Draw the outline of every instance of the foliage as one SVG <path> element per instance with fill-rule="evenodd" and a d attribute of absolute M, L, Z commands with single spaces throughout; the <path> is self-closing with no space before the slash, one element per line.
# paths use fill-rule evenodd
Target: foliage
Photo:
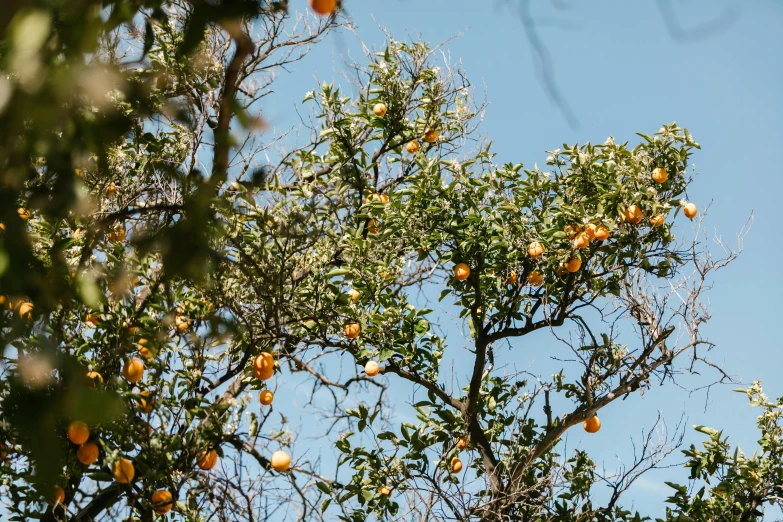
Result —
<path fill-rule="evenodd" d="M 297 145 L 266 138 L 258 112 L 279 68 L 297 60 L 344 20 L 297 15 L 287 2 L 41 2 L 11 12 L 1 48 L 0 111 L 2 182 L 0 189 L 0 295 L 8 310 L 0 315 L 4 351 L 0 395 L 3 489 L 10 520 L 153 520 L 155 490 L 171 491 L 177 520 L 331 519 L 642 520 L 619 506 L 620 495 L 675 449 L 677 436 L 659 443 L 648 437 L 632 469 L 605 477 L 584 450 L 562 455 L 562 436 L 612 403 L 712 365 L 703 354 L 713 346 L 699 331 L 708 317 L 699 297 L 711 275 L 736 257 L 735 252 L 717 260 L 697 241 L 677 241 L 673 232 L 690 184 L 688 159 L 699 146 L 687 130 L 671 123 L 637 143 L 567 144 L 549 153 L 546 169 L 496 163 L 490 144 L 476 134 L 482 113 L 461 70 L 436 60 L 438 48 L 393 40 L 352 69 L 356 97 L 328 81 L 303 97 L 313 116 Z M 721 480 L 723 497 L 676 486 L 667 518 L 758 520 L 763 501 L 779 502 L 779 428 L 774 414 L 761 426 L 767 441 L 757 457 L 729 456 L 729 448 L 715 431 L 702 450 L 687 450 L 694 481 Z M 333 444 L 337 471 L 327 469 L 287 422 L 284 407 L 251 407 L 252 394 L 286 379 L 310 385 L 313 426 Z M 498 348 L 525 349 L 524 336 L 549 331 L 570 361 L 551 377 L 512 369 Z M 72 420 L 86 421 L 101 453 L 96 464 L 84 465 L 66 434 Z M 441 327 L 464 323 L 470 364 L 447 376 L 444 361 L 458 350 Z M 411 403 L 417 421 L 393 422 L 385 395 L 411 389 L 426 393 Z M 122 486 L 111 476 L 120 457 L 132 461 L 136 478 Z M 294 455 L 291 471 L 276 471 L 271 455 L 280 448 Z M 274 356 L 274 377 L 268 380 L 256 359 L 262 352 Z M 46 506 L 56 484 L 64 489 L 66 505 Z M 124 367 L 135 358 L 146 368 L 138 380 Z M 370 360 L 380 363 L 382 377 L 360 371 Z M 611 499 L 595 500 L 600 484 L 610 485 Z M 205 453 L 215 450 L 221 464 L 210 470 Z M 466 278 L 453 275 L 458 262 L 471 269 Z M 656 167 L 669 173 L 663 183 L 652 179 Z M 759 390 L 747 392 L 774 413 Z M 456 456 L 465 464 L 462 472 L 451 471 Z M 553 404 L 569 413 L 555 417 Z"/>

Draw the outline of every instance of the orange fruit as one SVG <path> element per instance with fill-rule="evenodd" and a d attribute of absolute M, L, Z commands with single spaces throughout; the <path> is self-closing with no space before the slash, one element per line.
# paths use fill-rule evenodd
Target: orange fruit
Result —
<path fill-rule="evenodd" d="M 576 236 L 573 241 L 575 246 L 580 249 L 586 248 L 589 244 L 590 240 L 588 233 L 583 231 Z"/>
<path fill-rule="evenodd" d="M 270 390 L 262 390 L 259 395 L 259 401 L 262 405 L 267 406 L 272 404 L 274 397 L 274 393 Z"/>
<path fill-rule="evenodd" d="M 659 227 L 663 225 L 665 221 L 665 218 L 663 214 L 659 213 L 650 218 L 650 222 L 652 227 L 655 228 Z"/>
<path fill-rule="evenodd" d="M 272 355 L 267 352 L 263 352 L 255 357 L 253 364 L 253 374 L 260 380 L 267 380 L 274 375 L 274 369 L 275 361 Z"/>
<path fill-rule="evenodd" d="M 6 229 L 5 225 L 1 222 L 0 223 L 0 231 L 5 231 Z"/>
<path fill-rule="evenodd" d="M 546 250 L 543 244 L 537 241 L 533 241 L 528 247 L 528 253 L 531 258 L 535 259 L 541 256 Z"/>
<path fill-rule="evenodd" d="M 86 466 L 90 466 L 98 460 L 99 456 L 99 449 L 96 443 L 92 442 L 86 442 L 79 447 L 77 451 L 77 458 L 82 464 Z"/>
<path fill-rule="evenodd" d="M 69 441 L 76 445 L 83 445 L 89 438 L 90 433 L 87 424 L 81 421 L 73 421 L 69 424 L 67 432 Z"/>
<path fill-rule="evenodd" d="M 202 450 L 197 456 L 196 462 L 199 468 L 203 470 L 210 470 L 214 468 L 218 460 L 218 456 L 216 450 L 213 449 L 208 451 Z"/>
<path fill-rule="evenodd" d="M 153 356 L 152 350 L 148 347 L 149 341 L 145 338 L 141 338 L 138 343 L 137 347 L 139 354 L 148 359 Z"/>
<path fill-rule="evenodd" d="M 382 102 L 374 105 L 373 110 L 373 112 L 376 116 L 381 117 L 385 116 L 387 112 L 387 107 L 384 102 L 383 104 Z"/>
<path fill-rule="evenodd" d="M 114 463 L 113 470 L 113 475 L 116 481 L 121 484 L 127 484 L 131 482 L 135 475 L 135 468 L 130 460 L 121 457 Z"/>
<path fill-rule="evenodd" d="M 451 461 L 451 468 L 453 473 L 459 473 L 462 469 L 463 466 L 461 461 L 458 457 L 454 457 Z"/>
<path fill-rule="evenodd" d="M 595 433 L 599 431 L 601 427 L 601 422 L 597 416 L 594 416 L 584 422 L 583 425 L 584 430 L 589 433 Z"/>
<path fill-rule="evenodd" d="M 455 278 L 459 281 L 464 281 L 469 277 L 470 273 L 470 267 L 465 263 L 460 263 L 455 266 L 454 270 L 454 274 Z"/>
<path fill-rule="evenodd" d="M 662 167 L 658 167 L 653 170 L 652 174 L 652 178 L 655 182 L 660 183 L 664 183 L 667 179 L 668 175 L 665 169 L 661 168 Z"/>
<path fill-rule="evenodd" d="M 190 322 L 183 316 L 175 316 L 175 324 L 176 328 L 179 333 L 183 333 L 187 331 L 190 327 Z"/>
<path fill-rule="evenodd" d="M 574 239 L 582 230 L 579 226 L 574 224 L 571 224 L 566 226 L 565 231 L 569 239 Z"/>
<path fill-rule="evenodd" d="M 366 363 L 364 369 L 367 376 L 372 377 L 376 376 L 380 370 L 379 364 L 375 361 L 371 360 Z"/>
<path fill-rule="evenodd" d="M 641 209 L 636 205 L 631 205 L 626 208 L 625 215 L 625 221 L 634 224 L 640 223 L 644 216 Z"/>
<path fill-rule="evenodd" d="M 310 8 L 316 13 L 322 16 L 329 15 L 333 13 L 336 8 L 337 4 L 337 0 L 309 0 Z"/>
<path fill-rule="evenodd" d="M 360 326 L 357 322 L 352 322 L 344 325 L 344 334 L 350 339 L 354 339 L 359 336 L 360 330 Z"/>
<path fill-rule="evenodd" d="M 82 169 L 74 169 L 74 173 L 77 177 L 84 178 L 84 173 Z"/>
<path fill-rule="evenodd" d="M 22 302 L 19 306 L 18 313 L 20 318 L 21 318 L 28 322 L 32 321 L 32 314 L 34 307 L 32 303 L 26 302 Z"/>
<path fill-rule="evenodd" d="M 95 371 L 89 371 L 86 375 L 90 385 L 93 387 L 96 387 L 96 381 L 101 385 L 104 383 L 103 378 L 101 374 Z"/>
<path fill-rule="evenodd" d="M 585 227 L 584 231 L 587 235 L 590 240 L 595 239 L 595 234 L 597 226 L 598 225 L 596 225 L 592 223 L 588 223 Z"/>
<path fill-rule="evenodd" d="M 568 261 L 565 265 L 567 270 L 572 273 L 576 272 L 580 269 L 582 264 L 581 260 L 577 255 Z"/>
<path fill-rule="evenodd" d="M 151 499 L 153 506 L 153 510 L 158 514 L 166 514 L 173 508 L 172 495 L 168 490 L 157 490 L 152 494 Z"/>
<path fill-rule="evenodd" d="M 146 414 L 150 414 L 154 409 L 154 400 L 151 396 L 150 391 L 143 391 L 139 393 L 140 399 L 135 402 L 140 412 Z"/>
<path fill-rule="evenodd" d="M 610 233 L 609 228 L 604 225 L 598 225 L 595 229 L 594 235 L 594 239 L 598 241 L 604 241 L 610 237 Z"/>
<path fill-rule="evenodd" d="M 413 140 L 413 141 L 408 142 L 405 146 L 406 151 L 411 154 L 414 154 L 419 151 L 420 145 L 418 141 L 417 140 Z"/>
<path fill-rule="evenodd" d="M 683 209 L 684 215 L 688 218 L 692 220 L 697 214 L 697 208 L 695 204 L 693 203 L 687 203 L 684 207 Z"/>
<path fill-rule="evenodd" d="M 540 286 L 543 282 L 543 276 L 541 272 L 537 271 L 532 271 L 528 276 L 527 280 L 530 285 L 535 286 Z"/>
<path fill-rule="evenodd" d="M 114 195 L 117 191 L 117 187 L 114 183 L 110 183 L 106 188 L 105 191 L 105 195 L 106 197 L 110 197 Z"/>
<path fill-rule="evenodd" d="M 53 489 L 51 500 L 50 499 L 49 504 L 56 507 L 56 506 L 64 504 L 65 498 L 65 493 L 62 487 L 56 484 Z"/>
<path fill-rule="evenodd" d="M 135 383 L 139 381 L 143 378 L 145 368 L 144 363 L 140 360 L 136 358 L 132 358 L 127 360 L 122 369 L 122 375 L 128 382 Z"/>
<path fill-rule="evenodd" d="M 561 263 L 555 270 L 556 275 L 562 277 L 569 274 L 569 271 L 565 263 Z"/>
<path fill-rule="evenodd" d="M 467 448 L 468 442 L 467 436 L 462 436 L 457 440 L 456 445 L 457 449 L 461 450 L 465 450 Z"/>
<path fill-rule="evenodd" d="M 108 239 L 113 242 L 118 243 L 124 241 L 126 236 L 126 232 L 124 228 L 121 228 L 108 234 Z"/>
<path fill-rule="evenodd" d="M 439 132 L 436 130 L 432 129 L 425 132 L 424 136 L 424 140 L 429 143 L 433 143 L 436 142 L 439 136 Z"/>
<path fill-rule="evenodd" d="M 132 335 L 136 334 L 139 330 L 139 327 L 137 326 L 129 326 L 127 329 L 128 333 Z"/>
<path fill-rule="evenodd" d="M 367 228 L 368 232 L 372 234 L 376 234 L 380 232 L 380 226 L 378 222 L 378 221 L 374 220 L 370 220 L 367 224 Z"/>
<path fill-rule="evenodd" d="M 351 288 L 347 293 L 347 294 L 350 298 L 352 302 L 354 302 L 358 301 L 361 295 L 359 291 L 353 288 Z"/>
<path fill-rule="evenodd" d="M 31 217 L 31 213 L 29 210 L 20 207 L 17 211 L 18 216 L 23 220 L 27 220 Z"/>
<path fill-rule="evenodd" d="M 279 472 L 284 472 L 288 470 L 290 466 L 290 456 L 286 452 L 282 451 L 277 451 L 272 454 L 271 460 L 271 464 L 272 468 Z"/>
<path fill-rule="evenodd" d="M 506 284 L 511 285 L 515 285 L 518 277 L 516 272 L 512 272 L 509 276 L 506 281 Z"/>
<path fill-rule="evenodd" d="M 388 485 L 383 485 L 378 488 L 377 492 L 388 497 L 391 493 L 391 489 Z"/>
<path fill-rule="evenodd" d="M 96 326 L 99 325 L 100 321 L 100 315 L 96 314 L 88 314 L 86 317 L 86 322 L 90 323 Z"/>

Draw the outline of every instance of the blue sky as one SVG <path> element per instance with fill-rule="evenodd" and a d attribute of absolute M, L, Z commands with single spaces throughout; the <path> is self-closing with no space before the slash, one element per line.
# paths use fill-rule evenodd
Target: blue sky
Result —
<path fill-rule="evenodd" d="M 711 204 L 705 226 L 731 243 L 753 211 L 756 220 L 745 241 L 745 252 L 733 265 L 718 274 L 707 297 L 713 317 L 706 330 L 716 345 L 712 358 L 743 382 L 761 379 L 769 396 L 783 396 L 783 382 L 778 375 L 783 365 L 783 345 L 778 336 L 777 297 L 783 292 L 783 280 L 776 266 L 782 253 L 777 206 L 783 183 L 776 154 L 783 139 L 783 109 L 779 97 L 783 76 L 779 51 L 783 46 L 783 4 L 773 0 L 732 0 L 672 1 L 672 11 L 684 31 L 685 39 L 665 21 L 657 2 L 628 2 L 623 0 L 536 2 L 530 14 L 551 56 L 556 84 L 578 124 L 570 123 L 543 88 L 515 0 L 480 1 L 454 0 L 348 0 L 345 5 L 357 27 L 357 36 L 368 46 L 384 45 L 383 26 L 397 39 L 411 37 L 437 43 L 465 31 L 446 47 L 453 60 L 459 60 L 480 95 L 485 90 L 489 104 L 482 132 L 493 141 L 498 160 L 544 165 L 545 151 L 567 142 L 603 142 L 610 134 L 619 141 L 634 140 L 634 132 L 654 133 L 663 123 L 674 121 L 688 128 L 703 147 L 693 158 L 698 176 L 688 195 L 701 209 Z M 702 380 L 684 378 L 681 387 L 654 387 L 649 393 L 613 405 L 601 413 L 604 427 L 598 436 L 569 433 L 568 447 L 584 447 L 598 463 L 611 468 L 631 454 L 630 438 L 653 426 L 659 410 L 672 426 L 684 412 L 688 418 L 687 443 L 701 441 L 689 425 L 703 424 L 722 429 L 735 442 L 751 452 L 755 444 L 755 411 L 746 406 L 744 395 L 731 392 L 735 385 L 716 386 L 709 392 L 688 393 Z M 317 86 L 315 79 L 340 82 L 344 58 L 362 59 L 356 36 L 346 32 L 332 36 L 274 85 L 277 93 L 264 102 L 264 117 L 278 132 L 296 125 L 294 107 L 299 106 L 304 93 Z M 663 480 L 686 480 L 686 470 L 675 468 L 649 474 L 630 491 L 625 502 L 653 516 L 663 514 L 662 500 L 670 493 Z M 543 352 L 520 345 L 498 356 L 516 366 L 549 365 Z M 461 344 L 456 326 L 448 327 L 450 342 Z M 676 234 L 688 234 L 691 228 L 683 221 Z M 305 0 L 291 1 L 293 9 L 304 9 Z M 676 454 L 672 464 L 683 460 Z"/>

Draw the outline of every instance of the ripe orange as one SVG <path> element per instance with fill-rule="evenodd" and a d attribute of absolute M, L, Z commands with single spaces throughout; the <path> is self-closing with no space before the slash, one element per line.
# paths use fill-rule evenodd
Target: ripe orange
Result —
<path fill-rule="evenodd" d="M 577 255 L 568 261 L 565 266 L 568 271 L 572 273 L 576 272 L 580 269 L 582 264 L 581 260 Z"/>
<path fill-rule="evenodd" d="M 87 380 L 88 378 L 89 383 L 92 387 L 96 387 L 96 380 L 101 386 L 103 383 L 103 378 L 101 374 L 95 371 L 90 371 L 86 374 Z"/>
<path fill-rule="evenodd" d="M 528 253 L 531 258 L 535 259 L 541 256 L 546 250 L 543 244 L 537 241 L 533 241 L 535 242 L 530 243 L 528 247 Z"/>
<path fill-rule="evenodd" d="M 687 203 L 684 207 L 683 209 L 684 215 L 688 218 L 692 220 L 697 214 L 697 208 L 695 204 L 693 203 Z"/>
<path fill-rule="evenodd" d="M 32 321 L 32 314 L 34 307 L 32 303 L 26 302 L 22 302 L 19 306 L 18 313 L 20 318 L 21 318 L 28 322 Z"/>
<path fill-rule="evenodd" d="M 595 239 L 595 235 L 597 227 L 598 226 L 593 223 L 588 223 L 585 227 L 584 231 L 587 235 L 590 240 Z"/>
<path fill-rule="evenodd" d="M 536 287 L 541 285 L 543 282 L 543 274 L 538 271 L 532 271 L 528 276 L 527 280 L 529 284 Z"/>
<path fill-rule="evenodd" d="M 565 231 L 569 239 L 573 239 L 574 238 L 582 231 L 580 227 L 579 226 L 574 224 L 570 224 L 565 227 Z"/>
<path fill-rule="evenodd" d="M 90 323 L 96 326 L 99 325 L 100 321 L 100 315 L 96 314 L 88 314 L 86 317 L 86 322 Z"/>
<path fill-rule="evenodd" d="M 82 169 L 74 169 L 74 172 L 77 177 L 84 178 L 84 173 Z"/>
<path fill-rule="evenodd" d="M 644 216 L 641 209 L 636 205 L 631 205 L 626 208 L 625 214 L 625 221 L 626 221 L 632 224 L 638 224 L 642 220 Z"/>
<path fill-rule="evenodd" d="M 371 360 L 365 364 L 365 372 L 367 376 L 372 377 L 376 376 L 380 370 L 379 364 L 375 361 Z"/>
<path fill-rule="evenodd" d="M 516 272 L 512 272 L 509 276 L 506 281 L 506 284 L 511 285 L 515 285 L 518 277 Z"/>
<path fill-rule="evenodd" d="M 218 460 L 218 456 L 216 450 L 213 449 L 208 451 L 203 450 L 197 455 L 197 459 L 196 461 L 199 468 L 203 470 L 210 470 L 214 468 Z"/>
<path fill-rule="evenodd" d="M 347 293 L 347 294 L 350 298 L 352 302 L 354 302 L 358 301 L 361 295 L 359 291 L 353 288 L 351 288 Z"/>
<path fill-rule="evenodd" d="M 138 343 L 137 348 L 140 354 L 144 357 L 148 359 L 153 356 L 152 350 L 148 347 L 149 341 L 145 338 L 141 338 Z"/>
<path fill-rule="evenodd" d="M 267 380 L 274 375 L 274 368 L 275 362 L 273 356 L 267 352 L 263 352 L 255 357 L 253 364 L 253 372 L 256 378 L 260 380 Z"/>
<path fill-rule="evenodd" d="M 18 216 L 23 220 L 27 220 L 31 217 L 31 213 L 29 210 L 20 207 L 17 211 Z"/>
<path fill-rule="evenodd" d="M 420 145 L 418 141 L 417 140 L 413 140 L 413 141 L 408 142 L 405 146 L 406 151 L 411 154 L 414 154 L 419 151 Z"/>
<path fill-rule="evenodd" d="M 310 8 L 316 13 L 323 16 L 332 14 L 336 8 L 337 4 L 337 0 L 309 0 Z"/>
<path fill-rule="evenodd" d="M 608 228 L 604 225 L 598 225 L 595 230 L 594 237 L 597 241 L 603 241 L 609 238 L 610 232 Z"/>
<path fill-rule="evenodd" d="M 140 360 L 136 358 L 128 359 L 122 369 L 122 375 L 128 382 L 135 383 L 139 381 L 143 378 L 145 368 L 144 363 Z"/>
<path fill-rule="evenodd" d="M 576 236 L 573 241 L 575 246 L 580 249 L 586 248 L 589 244 L 590 240 L 588 233 L 583 231 Z"/>
<path fill-rule="evenodd" d="M 372 234 L 376 234 L 380 232 L 380 226 L 378 222 L 379 221 L 372 219 L 374 220 L 370 220 L 367 224 L 367 228 L 368 232 Z"/>
<path fill-rule="evenodd" d="M 89 438 L 90 433 L 87 424 L 81 421 L 72 421 L 69 425 L 67 430 L 68 438 L 73 444 L 78 445 L 84 444 Z"/>
<path fill-rule="evenodd" d="M 5 225 L 1 222 L 0 223 L 0 231 L 5 231 L 6 229 Z"/>
<path fill-rule="evenodd" d="M 661 168 L 662 167 L 658 167 L 653 170 L 652 174 L 652 178 L 655 182 L 660 183 L 664 183 L 667 179 L 668 175 L 665 169 Z"/>
<path fill-rule="evenodd" d="M 106 188 L 105 191 L 105 195 L 106 197 L 110 197 L 114 195 L 117 191 L 117 187 L 114 183 L 110 183 Z"/>
<path fill-rule="evenodd" d="M 454 270 L 454 274 L 455 278 L 459 281 L 464 281 L 469 277 L 470 273 L 470 267 L 465 263 L 460 263 L 455 266 Z"/>
<path fill-rule="evenodd" d="M 425 132 L 424 136 L 424 140 L 429 143 L 433 143 L 436 142 L 439 136 L 439 132 L 436 130 L 432 129 Z"/>
<path fill-rule="evenodd" d="M 121 457 L 114 463 L 113 470 L 113 475 L 116 481 L 121 484 L 127 484 L 131 482 L 135 475 L 135 468 L 130 460 Z"/>
<path fill-rule="evenodd" d="M 463 466 L 461 461 L 458 457 L 454 457 L 451 461 L 451 466 L 453 474 L 454 473 L 459 473 L 462 469 Z"/>
<path fill-rule="evenodd" d="M 262 405 L 267 406 L 272 404 L 274 397 L 274 393 L 270 390 L 262 390 L 259 395 L 259 401 Z"/>
<path fill-rule="evenodd" d="M 96 443 L 92 442 L 87 442 L 82 444 L 77 451 L 77 458 L 82 464 L 86 466 L 90 466 L 98 460 L 99 456 L 99 449 Z"/>
<path fill-rule="evenodd" d="M 385 116 L 387 112 L 387 107 L 384 102 L 383 104 L 382 102 L 374 105 L 373 110 L 373 112 L 376 116 L 381 117 Z"/>
<path fill-rule="evenodd" d="M 189 320 L 183 316 L 175 316 L 175 324 L 176 328 L 179 333 L 184 333 L 189 329 L 191 324 Z"/>
<path fill-rule="evenodd" d="M 115 231 L 108 233 L 108 239 L 113 242 L 118 243 L 124 241 L 126 236 L 126 232 L 124 228 L 120 228 Z"/>
<path fill-rule="evenodd" d="M 290 456 L 286 452 L 282 451 L 277 451 L 272 454 L 271 460 L 271 464 L 272 468 L 279 472 L 284 472 L 288 470 L 290 466 Z"/>
<path fill-rule="evenodd" d="M 568 269 L 564 263 L 561 263 L 555 270 L 555 272 L 557 276 L 561 277 L 565 276 L 569 274 L 569 270 Z"/>
<path fill-rule="evenodd" d="M 168 490 L 157 490 L 152 494 L 151 499 L 153 506 L 153 510 L 158 514 L 166 514 L 173 508 L 172 495 Z"/>
<path fill-rule="evenodd" d="M 151 396 L 150 391 L 143 391 L 139 393 L 140 399 L 135 402 L 140 412 L 146 414 L 150 414 L 154 409 L 154 400 Z"/>
<path fill-rule="evenodd" d="M 344 334 L 350 339 L 354 339 L 359 336 L 360 330 L 360 326 L 357 322 L 352 322 L 344 325 Z"/>
<path fill-rule="evenodd" d="M 659 213 L 650 218 L 650 222 L 652 227 L 655 228 L 659 227 L 663 225 L 665 221 L 665 218 L 663 214 Z"/>
<path fill-rule="evenodd" d="M 378 493 L 384 495 L 388 497 L 391 493 L 391 489 L 388 485 L 383 485 L 378 488 Z"/>
<path fill-rule="evenodd" d="M 52 498 L 48 503 L 53 506 L 57 507 L 56 506 L 64 504 L 65 498 L 65 493 L 62 487 L 56 484 L 53 489 Z"/>
<path fill-rule="evenodd" d="M 597 416 L 594 416 L 584 422 L 583 425 L 584 430 L 589 433 L 595 433 L 599 431 L 601 427 L 601 422 Z"/>
<path fill-rule="evenodd" d="M 457 440 L 456 445 L 457 449 L 461 450 L 465 450 L 467 448 L 468 442 L 467 436 L 462 436 Z"/>

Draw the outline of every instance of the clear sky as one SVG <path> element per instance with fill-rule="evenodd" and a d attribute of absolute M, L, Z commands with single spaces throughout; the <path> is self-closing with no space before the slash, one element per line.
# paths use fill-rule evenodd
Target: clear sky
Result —
<path fill-rule="evenodd" d="M 603 142 L 610 134 L 619 141 L 634 140 L 634 132 L 654 133 L 663 123 L 674 121 L 688 128 L 703 147 L 692 158 L 699 174 L 688 196 L 702 208 L 711 205 L 706 222 L 710 235 L 717 232 L 731 243 L 753 211 L 755 219 L 740 259 L 716 277 L 708 299 L 713 317 L 706 330 L 717 346 L 712 358 L 743 382 L 761 379 L 769 396 L 783 396 L 783 345 L 779 338 L 778 298 L 783 292 L 783 279 L 777 266 L 782 254 L 778 210 L 783 183 L 777 154 L 783 141 L 782 70 L 783 4 L 777 0 L 694 0 L 631 2 L 624 0 L 534 2 L 530 17 L 551 57 L 556 85 L 572 111 L 572 122 L 552 101 L 542 83 L 518 7 L 520 0 L 348 0 L 345 5 L 357 27 L 357 35 L 367 46 L 382 46 L 385 28 L 396 38 L 419 37 L 435 44 L 464 31 L 446 47 L 454 61 L 459 60 L 479 93 L 485 89 L 489 104 L 482 132 L 493 140 L 498 160 L 544 165 L 545 151 L 566 142 Z M 584 446 L 596 461 L 614 469 L 618 456 L 627 461 L 631 450 L 630 438 L 651 427 L 660 410 L 672 426 L 684 412 L 688 418 L 687 443 L 703 440 L 689 428 L 696 423 L 724 429 L 732 441 L 751 451 L 755 444 L 755 411 L 746 406 L 745 396 L 732 392 L 733 384 L 691 394 L 687 389 L 703 381 L 685 378 L 681 388 L 666 386 L 615 404 L 602 412 L 603 429 L 598 436 L 569 433 L 568 447 Z M 358 39 L 347 31 L 331 37 L 276 84 L 277 93 L 264 102 L 264 117 L 278 131 L 296 125 L 294 106 L 299 107 L 303 94 L 316 86 L 316 79 L 339 82 L 344 58 L 362 59 Z M 670 493 L 663 480 L 685 480 L 687 471 L 679 467 L 649 474 L 631 490 L 625 500 L 650 515 L 663 515 L 663 499 Z M 522 367 L 547 357 L 539 351 L 517 346 L 498 357 Z M 681 237 L 691 231 L 684 221 L 676 232 Z M 291 0 L 292 9 L 304 9 L 305 0 Z M 455 328 L 450 329 L 450 341 L 461 342 Z M 666 18 L 659 7 L 671 5 Z M 669 463 L 683 461 L 678 453 Z"/>

